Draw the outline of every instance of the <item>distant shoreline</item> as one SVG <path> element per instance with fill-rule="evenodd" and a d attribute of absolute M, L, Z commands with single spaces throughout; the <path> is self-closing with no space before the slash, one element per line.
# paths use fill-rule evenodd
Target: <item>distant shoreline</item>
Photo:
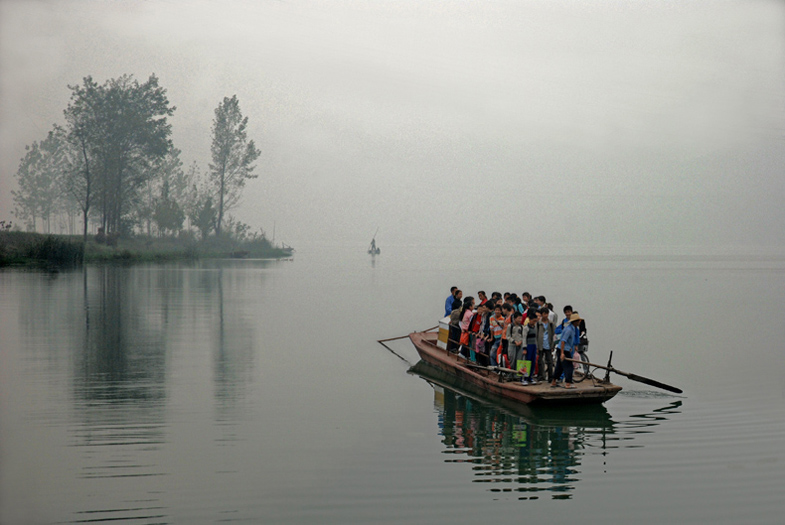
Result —
<path fill-rule="evenodd" d="M 219 258 L 261 258 L 274 259 L 291 258 L 294 249 L 274 246 L 265 238 L 243 241 L 238 241 L 228 238 L 218 239 L 213 237 L 201 242 L 190 238 L 163 238 L 140 236 L 117 240 L 113 245 L 98 242 L 91 235 L 85 243 L 81 236 L 6 231 L 0 233 L 0 267 L 65 267 L 91 263 L 114 262 L 134 263 Z"/>

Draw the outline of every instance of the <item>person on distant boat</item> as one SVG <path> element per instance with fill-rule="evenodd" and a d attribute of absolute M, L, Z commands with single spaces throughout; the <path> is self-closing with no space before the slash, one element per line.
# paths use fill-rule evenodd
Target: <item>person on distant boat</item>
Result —
<path fill-rule="evenodd" d="M 515 367 L 518 359 L 522 357 L 523 351 L 523 335 L 522 314 L 515 312 L 512 315 L 512 324 L 509 325 L 507 334 L 508 346 L 507 354 L 509 363 L 511 368 Z"/>
<path fill-rule="evenodd" d="M 459 314 L 460 319 L 459 324 L 461 331 L 460 341 L 461 347 L 460 351 L 462 355 L 468 359 L 470 356 L 470 344 L 469 325 L 474 313 L 474 298 L 470 296 L 464 299 L 462 307 Z"/>
<path fill-rule="evenodd" d="M 537 328 L 538 316 L 534 308 L 527 310 L 527 322 L 523 329 L 523 336 L 525 343 L 525 350 L 522 357 L 524 363 L 528 362 L 528 368 L 521 382 L 525 385 L 536 384 L 537 382 L 534 377 L 537 360 Z"/>
<path fill-rule="evenodd" d="M 553 364 L 552 349 L 554 346 L 554 325 L 550 320 L 548 307 L 544 304 L 539 311 L 539 319 L 537 335 L 537 346 L 539 367 L 538 372 L 539 379 L 542 381 L 551 381 L 553 378 Z"/>
<path fill-rule="evenodd" d="M 452 286 L 450 290 L 450 294 L 447 298 L 445 302 L 445 317 L 450 315 L 450 313 L 454 310 L 453 305 L 455 298 L 455 294 L 456 290 L 458 290 L 457 286 Z"/>
<path fill-rule="evenodd" d="M 573 373 L 574 369 L 571 362 L 565 361 L 566 358 L 573 358 L 574 352 L 579 342 L 577 331 L 581 319 L 578 314 L 572 314 L 567 325 L 563 329 L 560 340 L 558 350 L 558 356 L 551 387 L 557 387 L 557 380 L 563 372 L 565 384 L 564 388 L 570 389 L 575 388 L 572 384 Z"/>

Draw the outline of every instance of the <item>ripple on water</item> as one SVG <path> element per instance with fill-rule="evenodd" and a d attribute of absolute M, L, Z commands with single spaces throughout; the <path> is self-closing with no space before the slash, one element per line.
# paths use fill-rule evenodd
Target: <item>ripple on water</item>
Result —
<path fill-rule="evenodd" d="M 70 523 L 95 523 L 107 521 L 122 521 L 154 523 L 168 522 L 168 507 L 161 499 L 165 493 L 167 472 L 162 468 L 162 455 L 168 441 L 166 435 L 167 429 L 159 400 L 123 396 L 137 390 L 120 385 L 116 388 L 104 384 L 104 388 L 82 391 L 82 401 L 77 404 L 77 422 L 71 426 L 71 447 L 80 451 L 81 457 L 79 473 L 77 477 L 82 493 L 91 495 L 81 500 L 83 508 L 74 511 L 75 518 Z M 115 395 L 103 395 L 109 390 Z"/>

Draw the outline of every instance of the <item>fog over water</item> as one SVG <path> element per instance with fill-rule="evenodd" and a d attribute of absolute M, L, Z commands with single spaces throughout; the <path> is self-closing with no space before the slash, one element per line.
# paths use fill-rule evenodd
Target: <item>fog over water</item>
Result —
<path fill-rule="evenodd" d="M 177 1 L 1 1 L 0 6 L 0 219 L 12 219 L 14 175 L 25 146 L 43 138 L 67 105 L 71 86 L 89 74 L 100 83 L 127 73 L 142 81 L 154 72 L 177 110 L 171 119 L 174 142 L 186 166 L 194 161 L 207 170 L 213 111 L 223 97 L 236 94 L 262 156 L 236 216 L 254 226 L 277 231 L 277 238 L 297 247 L 319 244 L 365 244 L 378 226 L 380 243 L 501 243 L 505 236 L 518 235 L 520 242 L 544 244 L 684 245 L 782 247 L 785 217 L 780 209 L 785 187 L 785 4 L 779 1 L 437 2 Z M 505 226 L 511 223 L 539 225 L 527 232 Z"/>

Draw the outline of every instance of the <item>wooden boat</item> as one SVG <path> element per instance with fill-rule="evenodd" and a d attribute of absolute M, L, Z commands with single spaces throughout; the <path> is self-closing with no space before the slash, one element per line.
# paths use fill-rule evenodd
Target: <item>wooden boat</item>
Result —
<path fill-rule="evenodd" d="M 409 368 L 408 373 L 418 376 L 427 382 L 436 390 L 440 388 L 444 391 L 448 390 L 482 405 L 486 405 L 497 411 L 524 418 L 527 423 L 531 424 L 553 426 L 576 426 L 596 428 L 612 428 L 613 423 L 605 406 L 600 403 L 575 405 L 570 404 L 551 406 L 540 404 L 522 404 L 509 399 L 489 396 L 486 392 L 467 386 L 465 381 L 458 379 L 453 375 L 420 359 L 416 364 Z"/>
<path fill-rule="evenodd" d="M 408 336 L 423 361 L 461 381 L 461 386 L 484 396 L 523 404 L 546 405 L 573 405 L 602 403 L 615 396 L 623 387 L 594 378 L 588 378 L 574 385 L 576 388 L 551 387 L 548 382 L 532 385 L 524 385 L 520 383 L 520 377 L 512 373 L 502 373 L 489 367 L 480 367 L 463 357 L 446 351 L 446 333 L 442 337 L 434 332 L 414 332 Z"/>

